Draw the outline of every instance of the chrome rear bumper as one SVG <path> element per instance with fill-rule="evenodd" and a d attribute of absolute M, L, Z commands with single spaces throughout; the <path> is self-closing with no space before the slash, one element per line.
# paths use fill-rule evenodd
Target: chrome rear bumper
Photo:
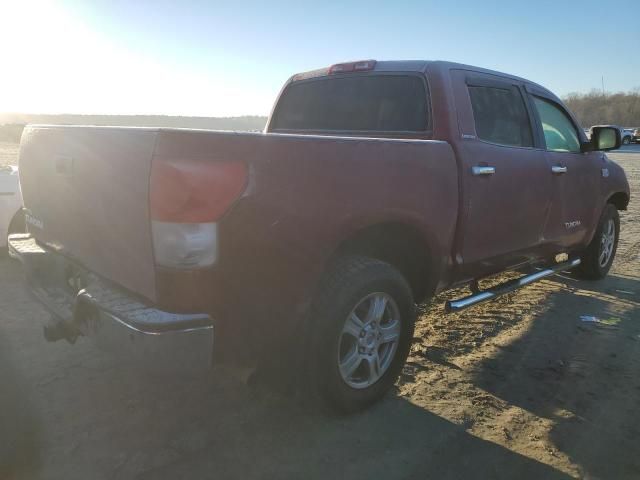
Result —
<path fill-rule="evenodd" d="M 141 300 L 74 264 L 63 256 L 43 248 L 28 234 L 14 234 L 9 237 L 9 254 L 22 262 L 29 291 L 52 315 L 53 323 L 48 326 L 50 339 L 66 338 L 72 342 L 79 336 L 86 336 L 94 340 L 97 345 L 121 358 L 152 369 L 190 371 L 208 368 L 212 362 L 214 335 L 213 322 L 209 314 L 176 314 L 163 311 L 148 305 Z"/>

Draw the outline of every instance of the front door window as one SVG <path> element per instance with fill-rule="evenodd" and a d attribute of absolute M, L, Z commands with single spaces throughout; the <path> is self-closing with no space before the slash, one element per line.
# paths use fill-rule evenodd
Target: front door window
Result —
<path fill-rule="evenodd" d="M 557 152 L 567 152 L 578 153 L 581 151 L 579 138 L 575 127 L 564 111 L 552 103 L 544 99 L 537 97 L 533 97 L 534 103 L 541 121 L 547 150 Z"/>

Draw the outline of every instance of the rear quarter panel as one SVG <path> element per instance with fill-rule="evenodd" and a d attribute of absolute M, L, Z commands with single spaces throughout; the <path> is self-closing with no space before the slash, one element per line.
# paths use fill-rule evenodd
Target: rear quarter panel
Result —
<path fill-rule="evenodd" d="M 161 133 L 156 150 L 156 156 L 188 155 L 192 158 L 209 158 L 213 160 L 240 160 L 248 163 L 250 173 L 246 191 L 227 215 L 220 221 L 219 262 L 214 269 L 211 297 L 212 307 L 219 317 L 234 317 L 234 323 L 246 319 L 255 325 L 275 317 L 285 324 L 306 309 L 314 289 L 332 255 L 341 243 L 360 229 L 380 223 L 397 222 L 412 226 L 423 235 L 434 266 L 433 276 L 440 277 L 448 264 L 458 209 L 456 163 L 450 146 L 444 142 L 302 136 L 271 134 L 240 134 L 174 131 Z"/>

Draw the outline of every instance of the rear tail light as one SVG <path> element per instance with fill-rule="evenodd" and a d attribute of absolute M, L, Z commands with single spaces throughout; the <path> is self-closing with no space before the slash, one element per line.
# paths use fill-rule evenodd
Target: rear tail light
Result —
<path fill-rule="evenodd" d="M 376 60 L 364 60 L 362 61 L 336 64 L 332 65 L 329 69 L 329 74 L 344 73 L 354 72 L 367 71 L 373 70 L 376 64 Z"/>
<path fill-rule="evenodd" d="M 240 162 L 220 162 L 209 160 L 176 160 L 154 159 L 152 167 L 150 186 L 150 208 L 152 224 L 151 229 L 155 260 L 157 265 L 177 269 L 191 269 L 207 267 L 215 263 L 218 253 L 217 221 L 224 215 L 245 189 L 247 178 L 247 169 L 245 164 Z"/>
<path fill-rule="evenodd" d="M 217 258 L 217 223 L 176 223 L 162 222 L 153 220 L 152 225 L 152 234 L 155 260 L 158 265 L 170 268 L 184 268 L 188 269 L 208 267 L 214 264 Z"/>

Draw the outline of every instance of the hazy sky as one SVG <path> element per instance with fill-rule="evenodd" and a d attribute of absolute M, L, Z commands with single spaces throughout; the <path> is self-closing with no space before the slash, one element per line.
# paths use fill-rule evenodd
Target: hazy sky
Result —
<path fill-rule="evenodd" d="M 640 26 L 638 14 L 628 11 L 633 2 L 573 1 L 560 0 L 529 2 L 450 1 L 360 2 L 341 1 L 293 2 L 238 0 L 233 2 L 138 0 L 0 0 L 0 111 L 39 113 L 170 114 L 218 116 L 268 113 L 280 86 L 293 73 L 354 59 L 438 59 L 456 61 L 509 72 L 537 81 L 559 94 L 600 88 L 602 74 L 608 91 L 629 90 L 640 85 L 640 54 Z"/>

